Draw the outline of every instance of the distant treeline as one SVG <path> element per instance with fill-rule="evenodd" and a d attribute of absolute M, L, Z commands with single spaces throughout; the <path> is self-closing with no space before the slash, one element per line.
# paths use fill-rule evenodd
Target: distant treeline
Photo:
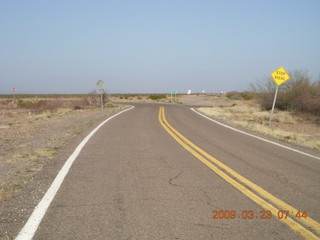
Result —
<path fill-rule="evenodd" d="M 12 94 L 0 94 L 0 98 L 6 98 L 14 96 L 16 96 L 20 98 L 65 98 L 82 97 L 87 97 L 87 96 L 92 94 L 93 93 L 87 94 L 24 94 L 14 93 Z"/>

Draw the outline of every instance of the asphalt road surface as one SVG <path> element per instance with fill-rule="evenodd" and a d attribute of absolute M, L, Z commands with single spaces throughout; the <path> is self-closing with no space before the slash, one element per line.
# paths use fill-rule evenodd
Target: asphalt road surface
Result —
<path fill-rule="evenodd" d="M 84 147 L 72 166 L 36 231 L 33 239 L 263 239 L 318 239 L 320 216 L 320 160 L 303 155 L 259 140 L 228 129 L 206 119 L 184 106 L 164 105 L 163 109 L 158 104 L 137 104 L 134 108 L 110 120 L 97 131 Z"/>

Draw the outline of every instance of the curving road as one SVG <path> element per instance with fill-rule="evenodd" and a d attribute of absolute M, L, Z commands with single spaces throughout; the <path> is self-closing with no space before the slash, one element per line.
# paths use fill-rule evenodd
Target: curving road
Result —
<path fill-rule="evenodd" d="M 110 120 L 97 131 L 84 147 L 70 169 L 37 230 L 33 239 L 262 239 L 317 239 L 320 235 L 320 191 L 320 160 L 299 154 L 228 129 L 206 119 L 184 106 L 165 105 L 162 111 L 158 104 L 136 104 L 134 108 Z M 206 158 L 201 151 L 207 153 Z M 289 211 L 288 219 L 285 211 Z M 194 145 L 187 144 L 190 140 Z M 245 181 L 237 176 L 244 177 Z M 214 172 L 215 167 L 219 173 Z M 269 211 L 274 213 L 269 216 Z"/>

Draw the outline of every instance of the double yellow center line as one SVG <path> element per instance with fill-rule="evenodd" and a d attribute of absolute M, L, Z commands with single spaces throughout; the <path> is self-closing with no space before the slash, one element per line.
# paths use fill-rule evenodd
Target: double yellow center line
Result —
<path fill-rule="evenodd" d="M 240 191 L 249 198 L 263 208 L 270 211 L 273 215 L 278 216 L 278 212 L 281 210 L 289 211 L 290 214 L 298 212 L 298 210 L 274 196 L 249 180 L 239 174 L 209 154 L 194 144 L 170 125 L 166 119 L 164 107 L 160 107 L 158 118 L 159 122 L 168 133 L 183 147 L 227 182 Z M 299 223 L 295 221 L 291 217 L 280 219 L 277 217 L 279 221 L 280 221 L 287 225 L 292 229 L 307 239 L 320 239 L 312 232 L 307 229 Z M 307 227 L 311 229 L 315 232 L 320 233 L 320 224 L 308 216 L 307 218 L 301 218 L 298 220 Z"/>

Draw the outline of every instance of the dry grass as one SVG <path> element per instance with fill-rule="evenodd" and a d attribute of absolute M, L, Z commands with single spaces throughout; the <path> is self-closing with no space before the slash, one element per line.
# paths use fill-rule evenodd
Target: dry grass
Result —
<path fill-rule="evenodd" d="M 46 148 L 38 149 L 34 151 L 30 152 L 15 154 L 9 159 L 5 161 L 6 164 L 10 164 L 13 166 L 17 166 L 17 165 L 26 167 L 22 173 L 20 169 L 16 171 L 16 179 L 8 181 L 2 183 L 0 189 L 0 202 L 9 200 L 14 197 L 14 193 L 20 189 L 26 184 L 30 181 L 30 176 L 42 170 L 44 166 L 45 160 L 49 160 L 53 158 L 57 153 L 59 149 L 57 146 L 52 148 L 48 147 Z"/>
<path fill-rule="evenodd" d="M 3 236 L 5 237 L 0 237 L 0 240 L 12 240 L 14 238 L 7 236 Z"/>
<path fill-rule="evenodd" d="M 123 105 L 122 106 L 107 104 L 105 111 L 93 106 L 89 106 L 85 98 L 51 98 L 47 97 L 44 104 L 41 98 L 23 98 L 23 104 L 18 105 L 17 102 L 10 99 L 0 98 L 0 198 L 0 203 L 14 198 L 18 191 L 31 181 L 45 166 L 48 161 L 53 161 L 55 156 L 64 145 L 72 139 L 97 122 L 112 114 L 128 107 Z"/>
<path fill-rule="evenodd" d="M 15 162 L 20 159 L 20 160 L 23 159 L 33 160 L 38 158 L 39 157 L 45 157 L 49 159 L 53 158 L 53 157 L 58 150 L 60 148 L 56 147 L 51 148 L 47 147 L 48 148 L 38 149 L 32 152 L 29 152 L 21 154 L 21 153 L 13 155 L 12 160 L 11 158 L 10 162 Z"/>
<path fill-rule="evenodd" d="M 28 181 L 24 179 L 21 179 L 21 181 L 9 181 L 2 183 L 2 185 L 0 188 L 0 202 L 2 201 L 6 201 L 11 199 L 14 198 L 14 193 L 23 187 L 23 184 L 25 184 L 30 181 Z"/>
<path fill-rule="evenodd" d="M 120 94 L 118 95 L 111 95 L 110 97 L 110 101 L 115 102 L 132 102 L 153 103 L 157 103 L 155 102 L 162 103 L 170 103 L 171 101 L 170 95 L 160 94 L 150 94 L 152 95 L 146 94 Z M 175 98 L 174 100 L 173 98 L 173 102 L 176 102 Z"/>
<path fill-rule="evenodd" d="M 28 112 L 28 118 L 32 120 L 39 120 L 45 118 L 51 118 L 57 116 L 62 116 L 70 112 L 72 112 L 72 109 L 70 108 L 60 108 L 55 111 L 44 111 L 40 113 L 34 113 Z"/>
<path fill-rule="evenodd" d="M 308 116 L 298 115 L 288 112 L 280 111 L 276 111 L 273 116 L 272 127 L 268 124 L 270 115 L 270 111 L 261 111 L 259 107 L 245 104 L 228 107 L 198 108 L 198 110 L 206 115 L 214 117 L 230 123 L 239 126 L 270 136 L 289 142 L 291 142 L 309 148 L 320 150 L 320 127 L 315 117 L 311 118 Z"/>

